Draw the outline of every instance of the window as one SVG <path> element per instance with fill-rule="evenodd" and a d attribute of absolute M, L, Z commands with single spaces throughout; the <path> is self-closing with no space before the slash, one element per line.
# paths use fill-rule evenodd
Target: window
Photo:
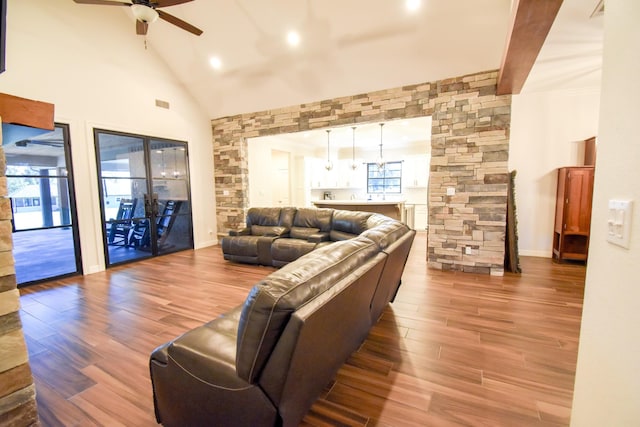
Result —
<path fill-rule="evenodd" d="M 401 193 L 402 166 L 402 162 L 398 161 L 399 162 L 388 162 L 380 169 L 376 163 L 367 163 L 367 192 L 371 194 L 376 194 Z"/>

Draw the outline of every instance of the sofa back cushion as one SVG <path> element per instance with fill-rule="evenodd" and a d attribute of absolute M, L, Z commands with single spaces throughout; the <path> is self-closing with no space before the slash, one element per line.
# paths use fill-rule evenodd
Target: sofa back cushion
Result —
<path fill-rule="evenodd" d="M 357 236 L 367 229 L 367 220 L 373 213 L 355 211 L 335 210 L 333 214 L 330 236 L 330 240 L 337 241 L 344 240 L 353 238 Z"/>
<path fill-rule="evenodd" d="M 333 213 L 333 209 L 318 208 L 298 208 L 293 221 L 290 236 L 291 238 L 302 239 L 306 240 L 311 235 L 323 232 L 329 232 L 331 227 L 331 222 Z"/>
<path fill-rule="evenodd" d="M 259 236 L 279 236 L 288 233 L 292 224 L 295 208 L 282 208 L 269 207 L 265 208 L 250 208 L 247 213 L 247 219 L 246 221 L 247 227 L 251 229 L 251 234 Z"/>
<path fill-rule="evenodd" d="M 404 235 L 410 231 L 409 227 L 401 222 L 379 214 L 375 214 L 370 216 L 367 222 L 367 229 L 361 233 L 361 236 L 371 239 L 373 241 L 379 246 L 380 250 L 384 250 Z"/>
<path fill-rule="evenodd" d="M 368 239 L 359 239 L 340 242 L 315 250 L 271 274 L 252 289 L 245 301 L 239 323 L 236 359 L 236 368 L 239 376 L 249 382 L 254 383 L 260 374 L 291 315 L 298 308 L 333 286 L 338 281 L 379 252 L 378 247 Z"/>

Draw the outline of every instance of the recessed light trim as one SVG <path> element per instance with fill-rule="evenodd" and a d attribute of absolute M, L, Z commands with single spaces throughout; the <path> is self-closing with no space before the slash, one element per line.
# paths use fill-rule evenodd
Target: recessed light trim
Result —
<path fill-rule="evenodd" d="M 222 68 L 222 62 L 220 58 L 218 57 L 211 57 L 209 61 L 210 64 L 213 69 L 218 70 Z"/>
<path fill-rule="evenodd" d="M 296 47 L 300 44 L 301 38 L 300 40 L 300 36 L 297 31 L 292 30 L 287 33 L 287 37 L 286 39 L 288 44 L 292 47 Z"/>
<path fill-rule="evenodd" d="M 421 0 L 405 0 L 405 5 L 406 9 L 410 12 L 415 12 L 420 8 L 421 4 Z"/>

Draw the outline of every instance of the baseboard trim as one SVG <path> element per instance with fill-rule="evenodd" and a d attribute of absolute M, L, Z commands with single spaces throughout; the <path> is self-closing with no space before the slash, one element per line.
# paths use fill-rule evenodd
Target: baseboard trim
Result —
<path fill-rule="evenodd" d="M 520 257 L 521 256 L 530 256 L 534 257 L 551 258 L 552 256 L 552 252 L 550 251 L 529 250 L 519 250 Z"/>

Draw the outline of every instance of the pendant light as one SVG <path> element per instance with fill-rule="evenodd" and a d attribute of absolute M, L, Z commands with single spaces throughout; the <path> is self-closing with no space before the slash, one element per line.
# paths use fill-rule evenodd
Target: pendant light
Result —
<path fill-rule="evenodd" d="M 325 169 L 328 171 L 330 171 L 333 167 L 333 165 L 330 159 L 330 134 L 331 130 L 326 130 L 327 134 L 327 161 L 325 165 Z"/>
<path fill-rule="evenodd" d="M 385 162 L 383 158 L 382 152 L 383 138 L 383 134 L 382 130 L 384 125 L 384 123 L 380 123 L 380 137 L 379 152 L 379 156 L 376 160 L 376 165 L 377 165 L 379 169 L 383 169 L 385 165 Z"/>
<path fill-rule="evenodd" d="M 355 136 L 356 126 L 352 127 L 353 132 L 352 147 L 352 156 L 351 169 L 355 171 L 358 167 L 358 165 L 355 159 Z"/>

